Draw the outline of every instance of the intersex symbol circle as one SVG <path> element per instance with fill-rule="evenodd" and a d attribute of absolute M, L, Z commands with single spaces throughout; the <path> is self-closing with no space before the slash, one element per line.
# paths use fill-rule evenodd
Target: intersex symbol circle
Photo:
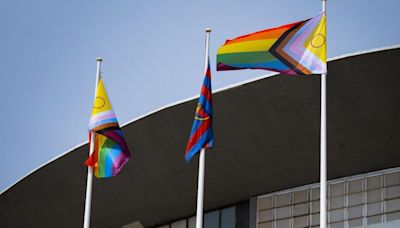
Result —
<path fill-rule="evenodd" d="M 104 98 L 96 96 L 95 98 L 94 107 L 92 108 L 99 109 L 100 109 L 104 107 L 105 106 L 105 102 Z"/>
<path fill-rule="evenodd" d="M 323 46 L 324 45 L 326 40 L 324 35 L 320 33 L 315 34 L 312 38 L 311 42 L 311 46 L 315 48 L 319 48 Z"/>

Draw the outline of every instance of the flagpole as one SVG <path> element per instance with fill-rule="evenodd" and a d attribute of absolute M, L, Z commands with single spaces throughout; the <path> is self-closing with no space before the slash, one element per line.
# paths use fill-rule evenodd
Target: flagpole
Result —
<path fill-rule="evenodd" d="M 326 101 L 326 73 L 321 74 L 321 117 L 320 150 L 320 228 L 327 228 L 327 124 Z M 322 0 L 322 11 L 325 12 L 326 10 L 326 0 Z"/>
<path fill-rule="evenodd" d="M 199 161 L 199 165 L 198 184 L 198 188 L 197 203 L 196 222 L 196 228 L 201 228 L 203 224 L 203 210 L 204 190 L 204 181 L 205 161 L 205 150 L 203 147 L 200 152 Z"/>
<path fill-rule="evenodd" d="M 204 182 L 205 162 L 205 150 L 203 147 L 200 152 L 199 161 L 199 168 L 198 181 L 197 202 L 196 223 L 196 228 L 201 228 L 203 225 L 203 212 L 204 192 Z M 209 51 L 209 41 L 211 29 L 206 27 L 205 32 L 206 30 L 206 35 L 205 66 L 205 73 L 206 73 L 208 65 Z"/>
<path fill-rule="evenodd" d="M 86 195 L 85 202 L 84 223 L 83 228 L 89 228 L 90 222 L 91 202 L 92 189 L 93 171 L 93 167 L 89 166 L 88 167 L 87 182 Z M 96 81 L 95 92 L 95 97 L 96 93 L 99 79 L 100 75 L 100 69 L 102 60 L 103 59 L 99 57 L 96 59 L 97 63 Z M 89 157 L 94 151 L 94 135 L 91 131 L 90 134 L 90 142 Z M 96 96 L 95 98 L 94 96 L 94 101 L 96 98 Z"/>

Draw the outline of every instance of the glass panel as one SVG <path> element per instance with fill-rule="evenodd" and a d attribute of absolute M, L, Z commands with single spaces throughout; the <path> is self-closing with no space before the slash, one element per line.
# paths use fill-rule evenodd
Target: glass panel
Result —
<path fill-rule="evenodd" d="M 400 220 L 400 212 L 396 212 L 394 213 L 390 213 L 386 215 L 386 220 L 389 221 Z"/>
<path fill-rule="evenodd" d="M 373 224 L 382 223 L 382 216 L 380 215 L 377 216 L 367 217 L 367 224 L 369 225 Z"/>
<path fill-rule="evenodd" d="M 273 222 L 267 222 L 265 223 L 259 223 L 258 228 L 273 228 Z"/>
<path fill-rule="evenodd" d="M 336 184 L 330 185 L 329 188 L 329 197 L 332 197 L 344 195 L 344 183 L 338 183 Z"/>
<path fill-rule="evenodd" d="M 329 199 L 329 209 L 334 209 L 343 208 L 344 206 L 344 196 L 338 196 L 340 197 L 336 197 Z"/>
<path fill-rule="evenodd" d="M 352 206 L 361 205 L 363 202 L 363 194 L 362 192 L 360 193 L 353 194 L 348 196 L 348 206 Z"/>
<path fill-rule="evenodd" d="M 260 222 L 264 222 L 273 220 L 273 209 L 269 210 L 261 211 L 259 213 L 259 220 Z"/>
<path fill-rule="evenodd" d="M 386 201 L 386 212 L 391 212 L 400 211 L 400 199 L 393 199 L 395 200 L 390 200 Z"/>
<path fill-rule="evenodd" d="M 220 211 L 215 211 L 207 213 L 204 216 L 204 227 L 207 228 L 219 228 L 219 217 Z"/>
<path fill-rule="evenodd" d="M 270 209 L 273 207 L 273 198 L 272 196 L 270 197 L 259 198 L 258 203 L 258 208 L 259 210 Z"/>
<path fill-rule="evenodd" d="M 196 216 L 194 216 L 190 218 L 188 220 L 188 228 L 196 228 Z"/>
<path fill-rule="evenodd" d="M 400 197 L 400 186 L 394 186 L 386 188 L 385 193 L 385 199 L 389 199 L 398 198 Z"/>
<path fill-rule="evenodd" d="M 293 206 L 293 216 L 298 216 L 308 214 L 309 203 L 308 205 L 308 203 L 304 203 L 302 204 L 298 204 Z"/>
<path fill-rule="evenodd" d="M 367 216 L 369 216 L 381 214 L 383 213 L 382 210 L 382 206 L 381 202 L 375 202 L 377 203 L 367 204 Z"/>
<path fill-rule="evenodd" d="M 186 219 L 184 220 L 177 221 L 171 224 L 171 228 L 186 228 Z"/>
<path fill-rule="evenodd" d="M 311 199 L 312 201 L 319 200 L 320 198 L 320 188 L 318 187 L 319 188 L 315 188 L 311 189 Z"/>
<path fill-rule="evenodd" d="M 304 191 L 300 191 L 294 192 L 293 197 L 293 204 L 297 204 L 301 203 L 308 202 L 309 191 L 307 190 L 302 190 Z"/>
<path fill-rule="evenodd" d="M 348 217 L 349 219 L 360 218 L 363 216 L 363 206 L 357 206 L 355 207 L 351 207 L 347 209 L 348 211 Z"/>
<path fill-rule="evenodd" d="M 357 193 L 363 191 L 363 179 L 358 179 L 360 180 L 355 180 L 348 182 L 348 193 L 350 194 Z"/>
<path fill-rule="evenodd" d="M 283 207 L 279 208 L 276 208 L 276 219 L 281 219 L 290 217 L 290 207 Z"/>
<path fill-rule="evenodd" d="M 400 172 L 395 172 L 397 173 L 386 174 L 385 177 L 385 186 L 387 186 L 400 185 Z"/>
<path fill-rule="evenodd" d="M 342 221 L 344 220 L 344 209 L 340 209 L 338 210 L 334 210 L 329 212 L 330 223 L 332 223 Z"/>
<path fill-rule="evenodd" d="M 362 227 L 363 223 L 363 219 L 355 219 L 353 220 L 349 220 L 349 222 L 348 220 L 349 228 Z"/>
<path fill-rule="evenodd" d="M 320 201 L 315 201 L 311 202 L 311 213 L 318 213 L 320 210 Z"/>
<path fill-rule="evenodd" d="M 249 201 L 247 201 L 236 205 L 236 228 L 248 228 L 249 226 L 250 219 L 249 214 Z"/>
<path fill-rule="evenodd" d="M 319 225 L 320 215 L 319 213 L 315 214 L 311 214 L 311 226 Z"/>
<path fill-rule="evenodd" d="M 339 223 L 334 223 L 330 224 L 330 226 L 328 227 L 333 228 L 341 228 L 345 227 L 344 224 L 344 222 L 337 222 Z"/>
<path fill-rule="evenodd" d="M 372 224 L 376 224 L 380 225 L 383 220 L 388 221 L 398 220 L 400 225 L 400 172 L 387 174 L 337 183 L 328 186 L 328 199 L 329 212 L 328 216 L 330 228 L 337 227 L 361 227 Z M 319 187 L 309 189 L 262 198 L 258 200 L 258 219 L 260 227 L 270 227 L 274 228 L 281 227 L 315 227 L 319 226 Z M 382 188 L 384 183 L 387 188 Z M 346 223 L 345 217 L 348 219 Z M 276 219 L 274 223 L 274 216 Z M 377 226 L 374 225 L 370 228 Z M 233 228 L 233 226 L 228 227 Z"/>
<path fill-rule="evenodd" d="M 231 208 L 226 208 L 222 210 L 221 211 L 221 228 L 235 228 L 236 219 L 235 208 L 236 207 L 229 207 Z"/>
<path fill-rule="evenodd" d="M 291 204 L 291 193 L 288 193 L 284 194 L 276 195 L 276 207 L 278 207 L 287 206 Z"/>
<path fill-rule="evenodd" d="M 276 228 L 286 228 L 291 227 L 290 224 L 290 219 L 286 219 L 282 220 L 277 220 L 276 223 Z"/>
<path fill-rule="evenodd" d="M 369 203 L 381 201 L 381 190 L 379 189 L 375 189 L 377 190 L 367 191 L 367 202 Z"/>
<path fill-rule="evenodd" d="M 381 176 L 376 176 L 372 177 L 368 177 L 367 180 L 367 189 L 370 190 L 377 189 L 381 187 Z"/>
<path fill-rule="evenodd" d="M 308 225 L 309 220 L 309 216 L 302 216 L 300 217 L 295 217 L 294 220 L 294 226 L 295 228 L 299 228 L 308 227 L 309 223 Z"/>

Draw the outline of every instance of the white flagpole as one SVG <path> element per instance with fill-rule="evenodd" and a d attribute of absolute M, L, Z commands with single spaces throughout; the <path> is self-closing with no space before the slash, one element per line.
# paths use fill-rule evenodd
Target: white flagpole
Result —
<path fill-rule="evenodd" d="M 205 161 L 205 150 L 203 147 L 200 152 L 199 161 L 199 165 L 198 184 L 198 188 L 197 203 L 196 222 L 196 228 L 201 228 L 203 224 L 203 210 L 204 190 L 204 181 Z"/>
<path fill-rule="evenodd" d="M 90 222 L 91 203 L 92 187 L 93 171 L 93 167 L 88 166 L 87 182 L 86 195 L 85 202 L 84 223 L 83 228 L 89 228 Z M 100 70 L 102 58 L 99 57 L 95 60 L 97 60 L 97 69 L 96 82 L 94 100 L 96 99 L 96 95 L 100 74 Z M 90 144 L 89 157 L 94 151 L 94 135 L 91 131 L 90 134 Z"/>
<path fill-rule="evenodd" d="M 320 228 L 327 228 L 327 123 L 326 102 L 326 73 L 321 75 L 321 117 L 320 150 Z M 326 10 L 326 0 L 322 0 L 322 11 L 325 12 Z"/>
<path fill-rule="evenodd" d="M 205 150 L 203 147 L 200 152 L 199 161 L 199 168 L 198 181 L 197 202 L 196 223 L 196 228 L 202 228 L 203 226 L 203 212 L 204 192 L 204 181 L 205 161 Z M 204 72 L 206 73 L 208 65 L 209 47 L 209 41 L 211 29 L 210 28 L 206 28 L 206 35 L 205 66 L 205 70 Z"/>

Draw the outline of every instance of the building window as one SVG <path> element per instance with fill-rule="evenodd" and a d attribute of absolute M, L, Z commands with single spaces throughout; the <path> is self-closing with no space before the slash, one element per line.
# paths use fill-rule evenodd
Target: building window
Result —
<path fill-rule="evenodd" d="M 204 214 L 203 221 L 204 228 L 249 228 L 249 203 L 248 201 L 238 204 L 234 206 L 229 207 L 211 211 Z M 196 217 L 192 215 L 192 217 L 180 220 L 166 225 L 160 226 L 157 228 L 196 228 Z"/>
<path fill-rule="evenodd" d="M 400 168 L 392 169 L 329 181 L 328 184 L 327 201 L 328 205 L 328 223 L 330 228 L 339 227 L 371 227 L 375 224 L 385 224 L 381 227 L 400 227 Z M 257 197 L 257 228 L 275 228 L 284 227 L 288 228 L 301 227 L 319 227 L 319 184 L 314 184 L 265 195 Z"/>

